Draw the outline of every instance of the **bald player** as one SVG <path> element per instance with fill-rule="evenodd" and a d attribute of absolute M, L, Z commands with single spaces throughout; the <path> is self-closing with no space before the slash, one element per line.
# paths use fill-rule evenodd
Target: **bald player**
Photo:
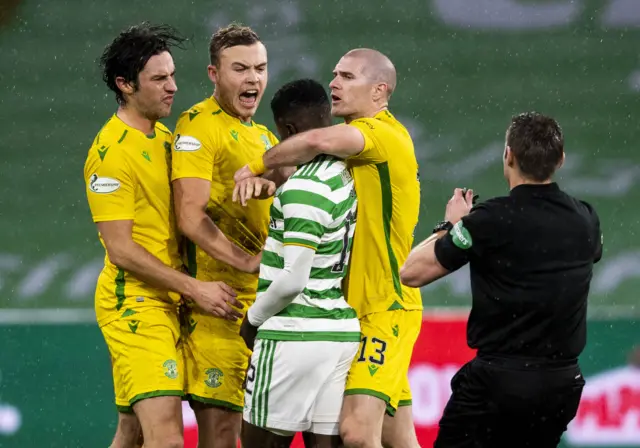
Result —
<path fill-rule="evenodd" d="M 341 436 L 346 447 L 419 447 L 413 425 L 408 370 L 414 345 L 420 330 L 422 319 L 422 303 L 419 290 L 401 285 L 398 267 L 403 265 L 413 245 L 413 233 L 418 220 L 420 193 L 417 164 L 412 140 L 407 130 L 388 110 L 388 103 L 396 85 L 396 71 L 390 60 L 378 51 L 367 49 L 355 49 L 343 56 L 334 69 L 334 79 L 330 84 L 333 116 L 344 118 L 345 124 L 312 130 L 288 138 L 236 173 L 236 189 L 242 191 L 243 182 L 256 182 L 255 177 L 268 170 L 307 163 L 319 154 L 329 154 L 346 160 L 353 174 L 359 207 L 346 293 L 348 303 L 357 311 L 362 333 L 359 350 L 352 364 L 347 381 L 340 427 Z"/>

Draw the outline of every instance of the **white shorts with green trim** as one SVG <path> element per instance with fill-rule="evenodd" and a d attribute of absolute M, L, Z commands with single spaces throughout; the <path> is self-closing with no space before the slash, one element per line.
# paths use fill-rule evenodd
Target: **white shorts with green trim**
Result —
<path fill-rule="evenodd" d="M 339 418 L 342 405 L 347 374 L 359 347 L 359 342 L 297 341 L 280 341 L 257 339 L 255 344 L 247 377 L 243 416 L 245 421 L 256 426 L 281 434 L 307 431 L 324 435 L 339 435 Z"/>

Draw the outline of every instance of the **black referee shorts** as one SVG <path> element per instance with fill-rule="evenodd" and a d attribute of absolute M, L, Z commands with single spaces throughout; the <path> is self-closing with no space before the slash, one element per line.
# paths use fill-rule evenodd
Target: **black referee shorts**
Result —
<path fill-rule="evenodd" d="M 552 364 L 537 364 L 531 361 L 490 357 L 474 358 L 459 370 L 451 381 L 452 394 L 440 421 L 438 435 L 433 448 L 520 448 L 524 447 L 539 448 L 556 448 L 568 424 L 576 415 L 585 382 L 577 362 L 567 362 Z"/>

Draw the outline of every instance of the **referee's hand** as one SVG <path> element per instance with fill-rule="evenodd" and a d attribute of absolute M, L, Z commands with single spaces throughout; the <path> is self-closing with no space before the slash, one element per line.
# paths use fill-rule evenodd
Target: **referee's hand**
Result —
<path fill-rule="evenodd" d="M 473 205 L 474 194 L 472 188 L 463 193 L 463 189 L 456 188 L 453 195 L 447 204 L 445 214 L 445 220 L 454 224 L 461 220 L 465 216 L 469 213 Z"/>

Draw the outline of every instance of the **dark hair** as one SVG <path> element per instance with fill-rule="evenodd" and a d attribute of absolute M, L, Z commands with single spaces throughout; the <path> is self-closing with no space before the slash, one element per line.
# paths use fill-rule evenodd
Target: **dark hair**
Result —
<path fill-rule="evenodd" d="M 219 29 L 212 35 L 209 46 L 210 60 L 212 65 L 217 65 L 219 62 L 219 58 L 220 54 L 224 49 L 240 45 L 247 46 L 260 42 L 261 42 L 259 36 L 249 27 L 235 22 L 225 27 Z"/>
<path fill-rule="evenodd" d="M 539 182 L 549 179 L 554 173 L 562 159 L 564 150 L 564 139 L 561 127 L 553 118 L 534 112 L 518 114 L 512 117 L 507 133 L 506 144 L 511 148 L 522 174 L 526 177 Z"/>
<path fill-rule="evenodd" d="M 320 117 L 329 117 L 331 108 L 328 96 L 324 87 L 316 81 L 311 79 L 300 79 L 288 83 L 284 85 L 275 93 L 270 105 L 274 116 L 274 120 L 286 120 L 296 117 L 302 117 L 306 115 L 306 111 L 313 110 Z"/>
<path fill-rule="evenodd" d="M 123 93 L 116 84 L 116 77 L 122 77 L 127 82 L 137 86 L 139 74 L 152 56 L 165 52 L 169 52 L 172 46 L 180 47 L 186 39 L 180 36 L 174 28 L 168 25 L 151 25 L 146 22 L 133 26 L 121 32 L 104 50 L 100 60 L 100 65 L 102 69 L 102 76 L 109 89 L 115 93 L 117 102 L 121 105 L 127 103 Z"/>

